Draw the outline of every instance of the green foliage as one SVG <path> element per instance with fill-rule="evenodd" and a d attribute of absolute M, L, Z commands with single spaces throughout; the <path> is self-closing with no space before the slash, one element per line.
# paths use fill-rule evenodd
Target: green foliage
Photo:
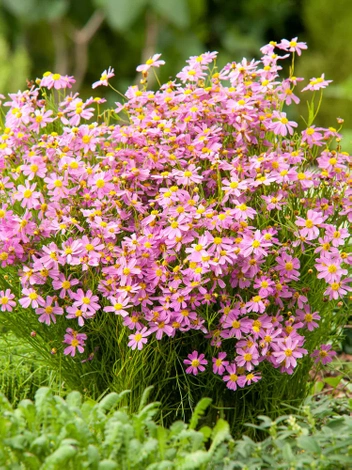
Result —
<path fill-rule="evenodd" d="M 25 87 L 27 77 L 29 70 L 29 58 L 23 44 L 19 44 L 12 52 L 4 36 L 0 32 L 0 61 L 1 65 L 0 72 L 0 89 L 2 94 Z M 0 26 L 1 28 L 1 21 Z"/>
<path fill-rule="evenodd" d="M 26 398 L 33 399 L 38 388 L 45 385 L 49 385 L 57 390 L 60 390 L 59 377 L 35 357 L 35 352 L 28 345 L 18 340 L 14 335 L 2 333 L 0 337 L 0 355 L 1 359 L 0 376 L 0 393 L 4 394 L 12 405 L 16 405 L 20 401 Z"/>
<path fill-rule="evenodd" d="M 72 392 L 64 399 L 56 395 L 48 388 L 42 388 L 37 391 L 34 402 L 27 400 L 21 401 L 15 410 L 4 396 L 0 395 L 0 468 L 15 468 L 51 470 L 60 469 L 64 464 L 67 470 L 73 469 L 160 470 L 221 470 L 244 469 L 250 470 L 265 469 L 303 469 L 307 468 L 326 469 L 347 469 L 352 457 L 352 427 L 351 406 L 344 402 L 338 402 L 325 398 L 317 402 L 310 399 L 302 409 L 295 414 L 280 417 L 274 421 L 262 415 L 259 425 L 250 425 L 266 435 L 264 440 L 255 442 L 246 435 L 236 442 L 230 437 L 228 423 L 220 418 L 209 436 L 202 427 L 198 431 L 178 420 L 168 430 L 157 423 L 154 417 L 159 404 L 140 404 L 140 412 L 129 415 L 121 405 L 125 394 L 109 394 L 99 402 L 84 400 L 78 392 Z M 204 401 L 196 407 L 198 417 L 210 401 Z M 194 427 L 198 418 L 193 418 Z"/>
<path fill-rule="evenodd" d="M 147 0 L 134 0 L 132 8 L 130 3 L 123 0 L 95 0 L 95 4 L 103 9 L 106 14 L 107 20 L 111 27 L 119 31 L 125 31 L 131 26 L 141 13 L 147 2 Z"/>
<path fill-rule="evenodd" d="M 19 0 L 3 0 L 3 3 L 6 9 L 25 23 L 35 23 L 39 21 L 51 21 L 56 20 L 64 16 L 67 11 L 69 4 L 69 0 L 25 0 L 27 1 Z"/>

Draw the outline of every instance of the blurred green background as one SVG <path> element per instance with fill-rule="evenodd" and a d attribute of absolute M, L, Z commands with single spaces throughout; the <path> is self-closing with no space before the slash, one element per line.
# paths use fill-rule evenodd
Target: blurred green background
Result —
<path fill-rule="evenodd" d="M 110 65 L 115 68 L 115 77 L 112 81 L 113 85 L 123 93 L 130 84 L 139 82 L 135 67 L 157 52 L 161 52 L 167 64 L 158 71 L 161 80 L 166 80 L 176 74 L 190 55 L 196 55 L 209 50 L 216 50 L 220 52 L 218 62 L 220 66 L 230 61 L 260 57 L 259 48 L 271 40 L 290 39 L 297 36 L 308 43 L 309 48 L 297 62 L 295 74 L 307 79 L 325 74 L 326 78 L 335 80 L 324 93 L 325 99 L 316 125 L 337 127 L 336 117 L 344 118 L 344 149 L 352 152 L 352 0 L 92 0 L 0 0 L 0 93 L 13 92 L 26 87 L 26 79 L 34 79 L 49 70 L 57 73 L 74 75 L 84 98 L 93 95 L 91 84 L 100 78 L 100 73 Z M 94 92 L 104 96 L 111 102 L 116 101 L 118 97 L 109 89 L 102 87 Z M 299 115 L 306 115 L 306 99 L 310 98 L 309 93 L 302 96 L 302 102 L 294 117 L 299 120 Z"/>

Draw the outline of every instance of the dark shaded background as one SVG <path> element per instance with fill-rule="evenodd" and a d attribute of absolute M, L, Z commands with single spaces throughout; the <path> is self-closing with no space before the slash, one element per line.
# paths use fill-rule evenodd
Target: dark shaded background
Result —
<path fill-rule="evenodd" d="M 196 55 L 209 50 L 219 50 L 219 66 L 229 61 L 261 57 L 258 48 L 272 40 L 289 39 L 297 36 L 308 43 L 309 49 L 298 59 L 295 73 L 308 79 L 325 73 L 326 78 L 335 80 L 324 94 L 324 102 L 316 124 L 336 127 L 336 117 L 344 117 L 344 148 L 352 152 L 352 0 L 124 0 L 0 0 L 0 93 L 15 91 L 26 86 L 26 79 L 34 79 L 49 70 L 57 73 L 75 75 L 83 96 L 88 97 L 92 95 L 91 83 L 99 79 L 101 72 L 110 65 L 115 68 L 114 87 L 124 92 L 129 85 L 138 81 L 136 66 L 157 52 L 161 52 L 167 64 L 158 71 L 161 80 L 166 80 L 176 74 L 190 55 Z M 110 89 L 101 87 L 95 93 L 106 97 L 112 104 L 118 98 Z M 299 119 L 299 114 L 306 116 L 306 103 L 302 101 L 293 118 Z M 305 93 L 304 100 L 311 98 Z"/>

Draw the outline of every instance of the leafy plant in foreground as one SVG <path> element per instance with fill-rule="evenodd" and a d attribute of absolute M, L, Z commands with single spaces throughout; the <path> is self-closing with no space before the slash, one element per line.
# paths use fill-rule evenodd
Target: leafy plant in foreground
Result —
<path fill-rule="evenodd" d="M 0 430 L 0 465 L 7 469 L 59 470 L 63 465 L 69 470 L 93 469 L 108 470 L 226 470 L 238 469 L 247 470 L 276 469 L 288 470 L 313 468 L 318 469 L 348 469 L 352 455 L 352 428 L 351 405 L 341 404 L 338 415 L 335 410 L 334 401 L 326 398 L 316 402 L 312 400 L 307 401 L 304 407 L 292 414 L 273 420 L 267 417 L 260 417 L 261 422 L 256 428 L 269 436 L 258 443 L 246 436 L 236 442 L 230 436 L 228 423 L 220 418 L 213 428 L 199 424 L 210 400 L 206 398 L 199 402 L 188 425 L 178 420 L 167 429 L 153 420 L 159 403 L 146 404 L 149 390 L 145 391 L 137 412 L 131 415 L 120 404 L 125 392 L 121 394 L 111 393 L 96 403 L 89 399 L 84 401 L 79 392 L 72 392 L 64 399 L 54 395 L 49 388 L 40 388 L 37 393 L 34 402 L 24 399 L 15 410 L 2 395 L 1 397 Z"/>

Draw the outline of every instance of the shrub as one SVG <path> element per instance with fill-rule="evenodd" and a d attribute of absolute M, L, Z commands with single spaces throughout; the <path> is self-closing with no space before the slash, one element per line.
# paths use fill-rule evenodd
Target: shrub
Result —
<path fill-rule="evenodd" d="M 3 321 L 57 366 L 70 386 L 98 395 L 106 390 L 131 389 L 130 404 L 133 408 L 146 385 L 157 382 L 156 395 L 169 408 L 186 414 L 203 394 L 212 396 L 217 408 L 236 408 L 237 420 L 244 422 L 238 412 L 255 413 L 273 409 L 283 400 L 298 399 L 305 395 L 307 375 L 313 360 L 326 364 L 334 354 L 331 344 L 340 333 L 348 311 L 346 298 L 349 292 L 351 199 L 350 156 L 341 150 L 339 131 L 314 126 L 323 91 L 330 81 L 323 76 L 311 79 L 301 92 L 313 91 L 304 130 L 282 109 L 300 101 L 295 89 L 302 79 L 294 77 L 294 59 L 307 46 L 296 39 L 262 47 L 262 61 L 231 63 L 218 71 L 215 51 L 191 58 L 176 78 L 153 92 L 147 89 L 148 74 L 163 63 L 158 53 L 137 69 L 142 73 L 141 87 L 130 86 L 115 110 L 99 111 L 102 100 L 94 97 L 84 101 L 76 94 L 66 94 L 75 79 L 48 72 L 31 89 L 10 95 L 0 147 L 2 205 L 0 211 L 0 257 L 3 275 L 0 301 Z M 288 79 L 279 79 L 280 62 L 292 53 L 293 60 Z M 114 74 L 110 67 L 93 86 L 108 85 Z M 286 381 L 281 375 L 294 375 Z"/>

